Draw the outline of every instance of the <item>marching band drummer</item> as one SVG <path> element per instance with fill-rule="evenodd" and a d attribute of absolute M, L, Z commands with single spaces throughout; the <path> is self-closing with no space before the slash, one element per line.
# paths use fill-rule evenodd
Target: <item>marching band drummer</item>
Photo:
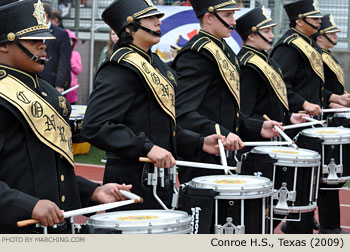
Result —
<path fill-rule="evenodd" d="M 175 157 L 179 155 L 186 157 L 195 156 L 197 151 L 201 150 L 215 154 L 219 152 L 217 141 L 225 137 L 218 135 L 213 135 L 205 138 L 199 134 L 181 129 L 176 125 L 175 112 L 175 89 L 177 85 L 177 79 L 175 73 L 155 54 L 149 48 L 160 41 L 161 32 L 160 27 L 161 23 L 160 18 L 165 15 L 157 9 L 150 0 L 116 0 L 109 5 L 102 14 L 102 18 L 117 34 L 119 38 L 115 51 L 110 58 L 100 67 L 95 79 L 95 89 L 90 96 L 83 124 L 82 134 L 89 142 L 106 151 L 107 159 L 103 182 L 125 182 L 133 184 L 133 192 L 144 198 L 144 203 L 126 207 L 122 209 L 157 209 L 162 208 L 153 195 L 152 186 L 148 184 L 148 174 L 154 171 L 152 165 L 139 162 L 139 157 L 146 156 L 155 162 L 156 166 L 160 168 L 172 168 L 175 164 Z M 161 187 L 158 182 L 157 194 L 167 207 L 171 207 L 173 189 L 169 170 L 165 169 L 164 187 Z"/>
<path fill-rule="evenodd" d="M 237 134 L 244 134 L 259 137 L 260 135 L 266 138 L 270 138 L 278 135 L 274 128 L 275 124 L 280 127 L 281 123 L 259 120 L 240 115 L 240 90 L 239 63 L 235 54 L 224 39 L 230 36 L 236 24 L 233 14 L 239 10 L 233 0 L 190 0 L 192 6 L 200 23 L 201 30 L 182 49 L 177 55 L 173 63 L 179 78 L 178 89 L 176 100 L 177 121 L 182 127 L 205 135 L 209 135 L 215 132 L 215 124 L 219 124 L 221 132 L 227 139 L 227 150 L 239 150 L 245 146 Z M 185 167 L 179 167 L 179 178 L 181 183 L 185 183 L 197 176 L 224 174 L 218 171 L 196 169 Z M 210 163 L 220 163 L 220 157 L 210 156 L 202 152 L 198 159 Z M 232 157 L 227 161 L 232 164 L 236 161 Z"/>
<path fill-rule="evenodd" d="M 322 22 L 319 31 L 313 36 L 318 44 L 322 49 L 322 56 L 324 69 L 326 94 L 333 94 L 344 95 L 344 72 L 341 66 L 333 56 L 329 49 L 333 48 L 337 43 L 337 32 L 340 32 L 336 24 L 332 15 L 328 14 L 321 19 Z M 339 190 L 319 190 L 318 206 L 318 210 L 320 226 L 319 233 L 322 234 L 346 234 L 340 227 L 340 213 Z M 329 106 L 333 108 L 342 107 L 340 104 L 330 103 Z M 343 186 L 343 183 L 336 185 L 337 188 Z"/>
<path fill-rule="evenodd" d="M 243 114 L 257 119 L 264 120 L 262 115 L 266 114 L 270 119 L 288 124 L 296 124 L 305 122 L 304 115 L 300 114 L 290 113 L 286 86 L 283 80 L 282 73 L 278 65 L 274 60 L 270 58 L 266 51 L 270 50 L 272 42 L 274 37 L 272 29 L 277 24 L 273 23 L 264 6 L 252 10 L 237 19 L 237 25 L 236 29 L 243 41 L 243 46 L 237 56 L 240 61 L 240 66 L 241 88 L 240 92 L 241 96 L 241 110 Z"/>
<path fill-rule="evenodd" d="M 326 101 L 324 95 L 325 91 L 324 86 L 325 81 L 322 58 L 321 56 L 322 52 L 320 47 L 316 43 L 311 36 L 316 33 L 320 27 L 322 15 L 320 13 L 318 2 L 317 0 L 302 0 L 284 5 L 286 11 L 290 21 L 290 29 L 284 34 L 276 44 L 271 53 L 271 57 L 278 63 L 282 71 L 284 80 L 287 87 L 289 107 L 291 112 L 296 112 L 300 110 L 305 110 L 311 115 L 320 115 L 322 112 L 321 107 L 325 107 Z M 286 233 L 313 233 L 313 212 L 302 214 L 300 222 L 286 222 L 282 227 L 282 231 Z M 348 104 L 348 100 L 347 96 L 340 96 L 333 94 L 329 98 L 328 102 L 344 103 Z"/>
<path fill-rule="evenodd" d="M 8 0 L 0 3 L 0 139 L 0 233 L 42 233 L 42 229 L 33 226 L 17 228 L 17 221 L 33 218 L 39 220 L 42 225 L 51 226 L 58 224 L 57 228 L 48 231 L 51 233 L 66 233 L 71 226 L 64 222 L 62 210 L 74 210 L 92 204 L 113 202 L 124 199 L 118 189 L 129 190 L 131 185 L 108 184 L 101 186 L 75 175 L 73 159 L 71 133 L 69 123 L 70 105 L 62 95 L 48 83 L 38 77 L 37 73 L 43 71 L 46 58 L 44 39 L 55 39 L 48 29 L 43 6 L 40 0 L 32 0 L 22 1 Z"/>
<path fill-rule="evenodd" d="M 340 32 L 331 14 L 327 14 L 321 19 L 322 21 L 320 30 L 316 34 L 312 35 L 318 45 L 322 50 L 322 56 L 324 69 L 325 81 L 325 89 L 327 92 L 327 96 L 330 96 L 332 93 L 340 96 L 344 94 L 344 72 L 342 66 L 338 62 L 329 49 L 333 48 L 337 43 L 337 32 Z M 344 105 L 334 103 L 330 103 L 327 107 L 333 108 L 346 106 L 346 104 Z"/>

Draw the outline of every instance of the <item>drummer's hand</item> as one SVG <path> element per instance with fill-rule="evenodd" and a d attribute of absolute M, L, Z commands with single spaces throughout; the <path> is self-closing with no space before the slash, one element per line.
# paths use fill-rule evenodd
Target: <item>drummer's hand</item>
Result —
<path fill-rule="evenodd" d="M 330 104 L 331 103 L 335 103 L 345 107 L 350 107 L 350 94 L 346 94 L 340 95 L 332 94 L 329 99 Z"/>
<path fill-rule="evenodd" d="M 55 87 L 58 92 L 62 93 L 64 90 L 64 88 L 58 87 L 57 86 Z"/>
<path fill-rule="evenodd" d="M 283 130 L 282 125 L 282 123 L 272 120 L 268 120 L 270 121 L 264 121 L 263 125 L 262 126 L 261 131 L 260 133 L 263 138 L 270 138 L 279 136 L 279 134 L 277 130 L 273 127 L 275 126 L 279 127 L 282 131 Z"/>
<path fill-rule="evenodd" d="M 328 107 L 333 109 L 338 108 L 343 108 L 345 107 L 341 105 L 336 103 L 330 103 Z"/>
<path fill-rule="evenodd" d="M 232 133 L 229 133 L 227 137 L 226 138 L 226 149 L 229 150 L 239 150 L 243 148 L 244 147 L 244 143 L 242 141 L 239 136 Z"/>
<path fill-rule="evenodd" d="M 32 213 L 31 217 L 34 219 L 39 220 L 42 226 L 52 226 L 56 224 L 61 223 L 64 221 L 63 211 L 59 209 L 57 205 L 53 202 L 48 200 L 39 200 L 34 207 Z"/>
<path fill-rule="evenodd" d="M 224 136 L 216 134 L 214 134 L 209 136 L 208 136 L 204 138 L 203 149 L 203 151 L 208 153 L 211 154 L 219 154 L 220 152 L 218 142 L 219 139 L 221 139 L 225 148 L 226 144 L 226 141 Z"/>
<path fill-rule="evenodd" d="M 173 156 L 170 152 L 165 149 L 158 146 L 154 145 L 147 155 L 148 158 L 154 161 L 154 165 L 159 168 L 171 168 L 175 166 L 176 162 Z"/>
<path fill-rule="evenodd" d="M 316 104 L 308 103 L 310 102 L 305 101 L 303 105 L 302 106 L 305 111 L 309 114 L 313 116 L 317 116 L 322 114 L 322 111 L 320 106 Z"/>
<path fill-rule="evenodd" d="M 131 191 L 132 185 L 127 185 L 123 184 L 121 185 L 114 183 L 110 183 L 100 186 L 98 186 L 94 191 L 91 197 L 91 201 L 93 201 L 102 204 L 109 203 L 117 201 L 126 200 L 126 198 L 121 194 L 119 190 Z"/>
<path fill-rule="evenodd" d="M 296 113 L 292 113 L 291 118 L 290 120 L 291 124 L 296 124 L 305 123 L 306 121 L 306 119 L 304 118 L 309 117 L 310 117 L 310 116 L 306 114 Z"/>

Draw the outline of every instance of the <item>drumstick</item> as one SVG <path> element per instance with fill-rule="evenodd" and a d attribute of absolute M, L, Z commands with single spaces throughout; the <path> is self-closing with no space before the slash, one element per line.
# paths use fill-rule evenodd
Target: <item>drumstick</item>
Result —
<path fill-rule="evenodd" d="M 100 211 L 102 211 L 119 207 L 131 204 L 140 202 L 139 200 L 135 199 L 131 199 L 129 200 L 128 200 L 117 202 L 103 204 L 90 207 L 83 208 L 75 210 L 69 211 L 63 213 L 64 217 L 65 218 L 69 218 L 74 216 L 92 213 Z M 24 227 L 30 225 L 37 224 L 35 223 L 40 223 L 40 221 L 35 219 L 27 219 L 29 220 L 18 221 L 17 223 L 17 227 Z"/>
<path fill-rule="evenodd" d="M 314 125 L 321 124 L 321 125 L 326 123 L 328 121 L 324 120 L 322 121 L 314 120 L 316 121 L 312 121 L 305 123 L 294 124 L 294 125 L 283 126 L 284 130 L 292 129 L 297 128 L 310 126 Z"/>
<path fill-rule="evenodd" d="M 322 109 L 323 114 L 324 113 L 331 112 L 350 112 L 350 108 L 346 107 L 347 108 L 342 108 L 326 109 Z"/>
<path fill-rule="evenodd" d="M 80 85 L 76 85 L 76 86 L 70 88 L 62 92 L 61 95 L 64 95 L 78 88 L 79 88 Z"/>
<path fill-rule="evenodd" d="M 194 162 L 188 161 L 184 161 L 176 160 L 176 165 L 189 167 L 196 168 L 210 169 L 223 170 L 223 166 L 221 165 L 206 163 Z M 155 163 L 154 161 L 148 158 L 144 157 L 139 157 L 139 161 L 141 162 L 148 163 Z M 237 167 L 226 166 L 225 168 L 229 170 L 237 170 Z"/>
<path fill-rule="evenodd" d="M 218 139 L 218 142 L 220 153 L 221 164 L 225 167 L 227 167 L 227 161 L 224 148 L 223 144 L 221 139 Z M 220 129 L 219 124 L 215 124 L 215 126 L 216 134 L 221 135 L 221 133 Z M 228 175 L 228 169 L 225 169 L 224 167 L 225 175 Z"/>
<path fill-rule="evenodd" d="M 298 111 L 298 113 L 303 114 L 309 114 L 307 113 L 309 112 L 305 111 L 301 110 L 303 111 Z"/>
<path fill-rule="evenodd" d="M 131 192 L 130 192 L 123 190 L 119 190 L 120 193 L 125 197 L 129 199 L 133 199 L 139 201 L 137 202 L 143 203 L 144 199 L 143 201 L 143 198 Z"/>
<path fill-rule="evenodd" d="M 298 147 L 293 140 L 289 138 L 289 136 L 284 133 L 279 127 L 275 126 L 274 127 L 278 132 L 286 141 L 290 142 L 290 143 L 294 148 L 298 149 Z M 263 117 L 265 120 L 270 121 L 271 119 L 265 114 L 264 113 Z"/>

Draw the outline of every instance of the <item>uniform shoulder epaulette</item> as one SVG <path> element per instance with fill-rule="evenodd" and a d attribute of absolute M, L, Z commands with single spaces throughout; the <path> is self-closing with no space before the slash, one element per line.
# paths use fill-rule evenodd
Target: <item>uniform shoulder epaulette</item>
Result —
<path fill-rule="evenodd" d="M 119 64 L 122 59 L 128 54 L 134 52 L 131 48 L 125 47 L 121 47 L 123 48 L 120 48 L 112 54 L 110 58 L 109 57 L 109 61 L 115 62 Z"/>
<path fill-rule="evenodd" d="M 285 39 L 283 40 L 283 44 L 289 44 L 293 41 L 299 37 L 300 36 L 296 33 L 294 33 L 292 34 Z"/>
<path fill-rule="evenodd" d="M 195 41 L 193 43 L 191 47 L 191 50 L 197 50 L 195 51 L 199 52 L 203 46 L 211 41 L 210 38 L 206 37 L 201 37 L 199 38 Z"/>
<path fill-rule="evenodd" d="M 249 51 L 245 53 L 240 59 L 240 65 L 241 65 L 245 66 L 249 60 L 249 59 L 255 55 L 255 53 L 251 51 Z"/>

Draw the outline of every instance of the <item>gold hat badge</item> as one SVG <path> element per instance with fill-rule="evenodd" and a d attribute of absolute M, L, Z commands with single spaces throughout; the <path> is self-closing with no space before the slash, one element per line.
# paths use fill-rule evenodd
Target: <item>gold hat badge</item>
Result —
<path fill-rule="evenodd" d="M 34 11 L 33 16 L 37 19 L 38 25 L 46 25 L 46 19 L 45 10 L 43 5 L 41 1 L 39 0 L 38 1 L 35 5 L 34 3 Z"/>
<path fill-rule="evenodd" d="M 315 10 L 320 10 L 318 0 L 314 0 L 313 3 L 313 7 L 314 5 Z"/>

